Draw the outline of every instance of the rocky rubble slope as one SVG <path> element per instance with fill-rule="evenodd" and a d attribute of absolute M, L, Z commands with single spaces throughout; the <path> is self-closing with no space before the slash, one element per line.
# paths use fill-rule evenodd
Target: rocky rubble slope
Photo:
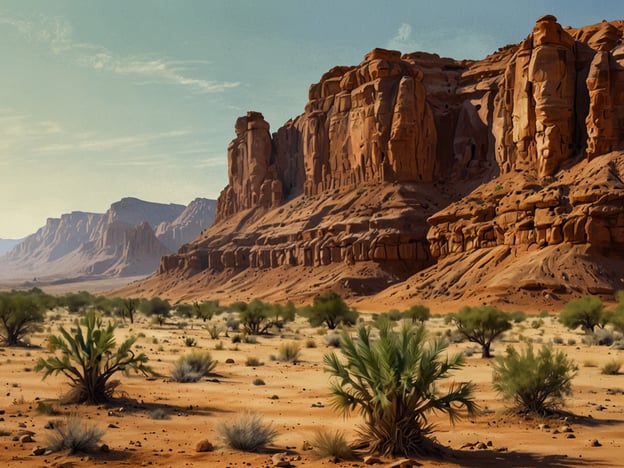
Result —
<path fill-rule="evenodd" d="M 546 296 L 598 292 L 608 294 L 624 286 L 624 21 L 608 22 L 577 29 L 561 27 L 553 16 L 543 16 L 522 44 L 506 46 L 481 61 L 460 61 L 420 52 L 401 56 L 399 52 L 375 49 L 358 66 L 334 67 L 311 86 L 305 112 L 271 134 L 260 112 L 250 112 L 236 121 L 236 137 L 228 148 L 229 183 L 218 199 L 216 224 L 175 254 L 163 257 L 157 274 L 137 288 L 141 293 L 185 297 L 212 296 L 285 298 L 308 297 L 330 287 L 352 295 L 378 294 L 385 301 L 505 295 L 505 299 L 529 291 Z"/>

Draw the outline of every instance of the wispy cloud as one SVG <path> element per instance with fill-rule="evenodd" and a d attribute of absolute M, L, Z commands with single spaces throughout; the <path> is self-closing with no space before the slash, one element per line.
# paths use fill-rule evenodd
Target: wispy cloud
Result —
<path fill-rule="evenodd" d="M 183 137 L 190 135 L 192 132 L 188 130 L 176 130 L 167 132 L 151 134 L 145 134 L 113 137 L 109 138 L 97 138 L 90 134 L 86 134 L 78 135 L 74 141 L 59 143 L 53 143 L 38 147 L 35 151 L 46 153 L 84 152 L 89 151 L 97 152 L 114 150 L 122 153 L 135 150 L 161 141 Z"/>
<path fill-rule="evenodd" d="M 71 24 L 63 18 L 38 16 L 32 19 L 21 19 L 2 15 L 0 19 L 0 24 L 8 25 L 14 28 L 26 39 L 46 45 L 53 54 L 67 56 L 80 65 L 99 71 L 142 78 L 137 84 L 153 83 L 179 85 L 201 93 L 215 93 L 238 87 L 241 82 L 210 80 L 191 76 L 198 66 L 209 62 L 201 60 L 175 60 L 165 57 L 143 56 L 128 56 L 114 53 L 102 46 L 74 40 Z"/>
<path fill-rule="evenodd" d="M 450 30 L 421 31 L 415 32 L 409 23 L 401 23 L 394 34 L 388 41 L 386 47 L 390 49 L 395 49 L 407 53 L 419 51 L 425 51 L 460 59 L 480 59 L 495 50 L 495 40 L 479 32 L 458 29 Z"/>

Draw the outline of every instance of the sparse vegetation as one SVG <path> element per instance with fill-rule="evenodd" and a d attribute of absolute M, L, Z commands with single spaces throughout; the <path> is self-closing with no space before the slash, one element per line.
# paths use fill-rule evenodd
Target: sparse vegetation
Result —
<path fill-rule="evenodd" d="M 586 296 L 581 298 L 572 300 L 565 305 L 564 310 L 559 314 L 559 319 L 562 324 L 571 329 L 575 329 L 580 326 L 586 333 L 593 333 L 598 325 L 604 325 L 605 312 L 603 303 L 597 296 Z"/>
<path fill-rule="evenodd" d="M 601 369 L 601 373 L 605 375 L 619 375 L 622 364 L 622 361 L 615 359 L 613 359 L 604 364 L 602 368 Z"/>
<path fill-rule="evenodd" d="M 402 317 L 414 321 L 418 321 L 422 323 L 430 319 L 431 317 L 431 313 L 429 308 L 423 305 L 415 305 L 402 313 Z"/>
<path fill-rule="evenodd" d="M 285 306 L 268 304 L 258 300 L 247 303 L 242 301 L 234 303 L 231 307 L 239 312 L 239 318 L 245 329 L 246 333 L 253 335 L 266 334 L 274 326 L 281 329 L 286 322 L 294 320 L 295 316 L 295 310 L 292 304 Z"/>
<path fill-rule="evenodd" d="M 338 430 L 332 431 L 320 430 L 316 431 L 312 440 L 314 451 L 317 456 L 322 458 L 329 457 L 345 460 L 349 459 L 353 457 L 353 452 L 348 443 L 343 432 Z"/>
<path fill-rule="evenodd" d="M 372 340 L 370 328 L 360 327 L 355 338 L 343 333 L 341 351 L 346 361 L 344 365 L 335 353 L 326 354 L 323 359 L 327 370 L 333 377 L 330 389 L 333 396 L 333 406 L 347 415 L 357 410 L 365 419 L 359 433 L 362 442 L 367 444 L 371 452 L 380 454 L 409 456 L 430 453 L 436 445 L 426 436 L 434 429 L 427 419 L 428 413 L 437 411 L 448 414 L 452 423 L 460 418 L 462 407 L 469 414 L 475 414 L 478 408 L 473 399 L 474 386 L 470 383 L 451 384 L 446 393 L 438 393 L 435 386 L 437 381 L 447 377 L 450 371 L 461 367 L 464 358 L 459 354 L 445 358 L 441 357 L 447 346 L 438 339 L 427 344 L 425 329 L 405 322 L 400 332 L 394 332 L 388 327 L 380 328 L 378 340 Z"/>
<path fill-rule="evenodd" d="M 457 327 L 458 332 L 470 341 L 481 345 L 483 358 L 491 358 L 491 342 L 511 327 L 510 315 L 492 306 L 482 306 L 480 307 L 463 307 L 458 314 L 452 315 L 448 318 L 454 322 Z"/>
<path fill-rule="evenodd" d="M 168 317 L 170 316 L 171 306 L 168 301 L 160 299 L 159 297 L 155 297 L 148 300 L 142 300 L 139 305 L 139 310 L 144 314 L 149 317 L 151 317 L 154 322 L 161 326 L 165 323 Z"/>
<path fill-rule="evenodd" d="M 60 351 L 60 356 L 54 355 L 46 359 L 40 358 L 34 370 L 44 372 L 43 378 L 61 373 L 69 379 L 71 389 L 64 400 L 69 403 L 80 403 L 99 404 L 108 401 L 112 396 L 118 382 L 110 380 L 116 373 L 132 370 L 147 375 L 153 372 L 147 364 L 148 358 L 144 353 L 136 354 L 131 349 L 136 340 L 135 336 L 128 338 L 117 347 L 114 335 L 116 326 L 111 322 L 104 328 L 101 319 L 93 312 L 89 312 L 70 333 L 63 326 L 59 327 L 60 335 L 51 335 L 48 339 L 48 348 L 53 352 Z"/>
<path fill-rule="evenodd" d="M 181 383 L 190 383 L 199 381 L 202 378 L 210 373 L 217 366 L 217 361 L 213 360 L 210 353 L 202 351 L 193 351 L 181 357 L 175 362 L 171 373 L 171 377 L 173 381 Z"/>
<path fill-rule="evenodd" d="M 280 361 L 293 362 L 297 362 L 299 359 L 300 351 L 300 347 L 299 343 L 295 342 L 290 342 L 286 343 L 282 343 L 279 349 L 278 360 Z"/>
<path fill-rule="evenodd" d="M 216 428 L 219 435 L 227 444 L 231 448 L 247 452 L 258 452 L 264 449 L 271 444 L 277 435 L 277 431 L 269 424 L 265 423 L 259 415 L 251 413 L 244 413 L 235 420 L 229 423 L 223 423 Z"/>
<path fill-rule="evenodd" d="M 16 346 L 22 344 L 27 335 L 39 329 L 40 323 L 44 320 L 46 308 L 50 307 L 52 298 L 37 290 L 32 290 L 28 292 L 20 292 L 16 291 L 0 293 L 0 343 L 7 346 Z"/>
<path fill-rule="evenodd" d="M 311 326 L 316 327 L 324 324 L 331 330 L 335 329 L 339 324 L 354 325 L 357 321 L 359 314 L 355 309 L 349 308 L 342 298 L 337 294 L 333 292 L 329 292 L 315 297 L 312 305 L 307 307 L 304 312 L 307 316 Z"/>
<path fill-rule="evenodd" d="M 71 454 L 82 452 L 87 453 L 94 452 L 97 448 L 98 444 L 105 433 L 105 430 L 95 425 L 89 424 L 81 419 L 78 415 L 71 415 L 63 420 L 54 422 L 51 431 L 47 433 L 46 442 L 47 449 L 53 452 L 66 451 Z"/>
<path fill-rule="evenodd" d="M 258 358 L 254 357 L 248 357 L 246 361 L 245 365 L 249 367 L 256 367 L 264 365 Z"/>
<path fill-rule="evenodd" d="M 570 393 L 571 381 L 576 374 L 577 367 L 562 351 L 555 352 L 550 346 L 544 346 L 536 353 L 530 344 L 524 352 L 518 352 L 514 347 L 508 347 L 505 356 L 497 357 L 493 369 L 493 387 L 507 400 L 513 400 L 518 409 L 542 415 L 549 413 L 563 403 L 563 396 Z"/>

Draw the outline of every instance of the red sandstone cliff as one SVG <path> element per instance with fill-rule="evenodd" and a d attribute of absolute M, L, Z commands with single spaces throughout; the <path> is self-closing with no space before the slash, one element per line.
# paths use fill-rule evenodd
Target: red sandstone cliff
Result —
<path fill-rule="evenodd" d="M 624 273 L 624 22 L 620 21 L 564 30 L 552 16 L 543 16 L 523 43 L 506 47 L 480 61 L 459 61 L 424 53 L 405 54 L 375 48 L 358 66 L 333 68 L 311 87 L 305 112 L 271 134 L 262 114 L 252 111 L 235 123 L 236 138 L 228 148 L 229 182 L 218 200 L 216 224 L 179 252 L 162 258 L 158 274 L 140 287 L 146 292 L 185 297 L 224 295 L 231 297 L 306 297 L 328 287 L 355 294 L 381 293 L 379 297 L 460 297 L 498 291 L 547 289 L 560 292 L 611 292 L 621 286 Z M 578 263 L 586 273 L 573 271 Z"/>

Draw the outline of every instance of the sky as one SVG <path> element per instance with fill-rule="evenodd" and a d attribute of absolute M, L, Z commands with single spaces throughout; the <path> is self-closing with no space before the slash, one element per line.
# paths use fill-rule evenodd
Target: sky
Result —
<path fill-rule="evenodd" d="M 624 19 L 624 6 L 620 0 L 535 0 L 513 1 L 477 0 L 395 0 L 386 2 L 363 0 L 193 0 L 0 0 L 0 56 L 3 61 L 0 73 L 0 238 L 22 238 L 45 224 L 47 218 L 75 211 L 104 212 L 114 201 L 131 196 L 154 202 L 187 204 L 196 197 L 216 198 L 227 183 L 227 145 L 234 136 L 235 119 L 250 110 L 261 111 L 274 132 L 285 122 L 303 112 L 310 86 L 334 65 L 358 65 L 366 53 L 376 47 L 398 49 L 405 53 L 421 50 L 459 59 L 480 59 L 507 44 L 520 42 L 530 33 L 537 17 L 553 13 L 562 25 L 581 26 L 607 20 Z"/>

